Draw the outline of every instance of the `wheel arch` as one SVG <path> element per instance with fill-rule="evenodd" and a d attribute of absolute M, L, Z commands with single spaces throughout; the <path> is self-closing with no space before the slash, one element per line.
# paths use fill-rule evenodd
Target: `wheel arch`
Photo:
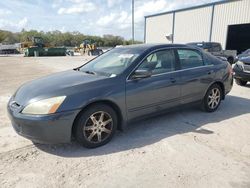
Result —
<path fill-rule="evenodd" d="M 81 114 L 82 113 L 92 106 L 98 104 L 104 104 L 109 106 L 116 112 L 118 121 L 118 130 L 123 130 L 123 126 L 122 126 L 124 122 L 124 118 L 122 114 L 121 110 L 117 104 L 112 101 L 108 100 L 96 100 L 98 101 L 93 101 L 85 105 L 80 111 L 75 118 L 73 122 L 72 128 L 71 130 L 71 134 L 73 138 L 73 134 L 75 126 L 76 123 Z"/>
<path fill-rule="evenodd" d="M 211 83 L 207 89 L 205 95 L 203 96 L 205 96 L 207 92 L 212 85 L 217 84 L 221 87 L 222 93 L 222 100 L 226 99 L 225 98 L 225 87 L 223 83 L 224 82 L 218 81 L 214 81 L 216 82 Z"/>

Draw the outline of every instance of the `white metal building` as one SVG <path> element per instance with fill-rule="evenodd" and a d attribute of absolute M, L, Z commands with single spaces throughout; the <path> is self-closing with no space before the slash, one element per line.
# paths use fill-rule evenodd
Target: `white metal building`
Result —
<path fill-rule="evenodd" d="M 228 0 L 182 9 L 151 15 L 145 17 L 145 32 L 144 34 L 146 43 L 181 43 L 209 41 L 214 42 L 220 42 L 225 49 L 237 50 L 240 52 L 250 47 L 250 0 Z"/>

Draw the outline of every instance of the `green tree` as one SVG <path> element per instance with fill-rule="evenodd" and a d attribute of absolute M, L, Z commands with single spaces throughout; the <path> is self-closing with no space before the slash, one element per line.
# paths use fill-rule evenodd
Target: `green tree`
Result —
<path fill-rule="evenodd" d="M 0 43 L 6 43 L 10 44 L 15 43 L 32 41 L 33 36 L 34 37 L 42 37 L 44 41 L 44 43 L 50 46 L 61 46 L 72 47 L 79 46 L 83 41 L 87 39 L 95 42 L 95 44 L 99 47 L 103 46 L 104 47 L 114 47 L 118 45 L 128 45 L 132 44 L 132 40 L 126 40 L 122 37 L 121 36 L 107 35 L 102 36 L 104 37 L 97 36 L 85 35 L 77 31 L 71 32 L 66 32 L 62 33 L 62 32 L 57 30 L 48 32 L 33 30 L 31 30 L 27 31 L 23 28 L 21 32 L 13 33 L 8 31 L 0 30 Z M 139 41 L 135 41 L 136 44 L 141 43 L 143 43 Z"/>

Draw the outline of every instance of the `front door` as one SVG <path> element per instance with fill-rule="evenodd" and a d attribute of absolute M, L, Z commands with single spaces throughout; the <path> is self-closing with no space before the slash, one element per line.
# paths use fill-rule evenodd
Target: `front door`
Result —
<path fill-rule="evenodd" d="M 149 114 L 166 109 L 179 104 L 180 102 L 180 73 L 175 71 L 176 69 L 176 60 L 174 50 L 161 50 L 151 54 L 141 63 L 137 69 L 147 69 L 152 71 L 152 76 L 147 78 L 140 79 L 136 79 L 128 78 L 126 85 L 126 97 L 127 111 L 129 120 L 133 119 L 139 116 Z"/>

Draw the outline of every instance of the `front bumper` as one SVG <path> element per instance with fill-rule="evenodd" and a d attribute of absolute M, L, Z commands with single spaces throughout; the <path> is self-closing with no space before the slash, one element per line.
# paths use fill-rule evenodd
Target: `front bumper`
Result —
<path fill-rule="evenodd" d="M 235 69 L 234 70 L 234 78 L 236 78 L 246 81 L 250 81 L 250 73 L 245 72 L 243 71 L 239 71 Z"/>
<path fill-rule="evenodd" d="M 9 117 L 11 121 L 13 127 L 18 134 L 22 136 L 35 142 L 42 143 L 48 143 L 52 144 L 59 143 L 67 143 L 71 141 L 71 136 L 72 126 L 75 118 L 80 110 L 78 110 L 63 112 L 47 115 L 26 115 L 22 114 L 19 110 L 13 109 L 9 103 L 7 108 L 8 110 Z"/>

